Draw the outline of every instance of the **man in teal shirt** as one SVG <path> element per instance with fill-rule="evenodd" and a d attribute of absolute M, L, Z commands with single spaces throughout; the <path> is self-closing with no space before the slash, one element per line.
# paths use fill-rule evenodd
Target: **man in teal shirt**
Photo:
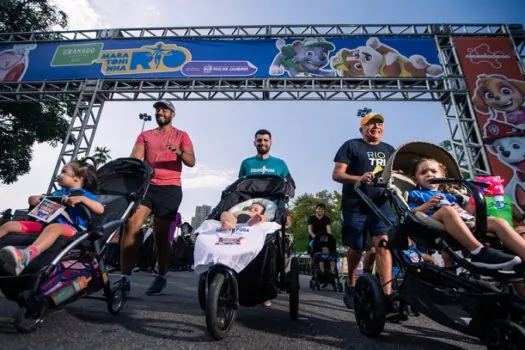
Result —
<path fill-rule="evenodd" d="M 242 161 L 239 173 L 239 177 L 257 175 L 275 175 L 284 178 L 290 178 L 290 174 L 285 161 L 279 158 L 270 156 L 269 152 L 272 144 L 272 137 L 270 132 L 265 129 L 260 129 L 255 134 L 254 146 L 257 148 L 257 155 L 246 159 Z M 272 305 L 271 301 L 269 300 L 262 303 L 266 308 Z M 291 217 L 287 216 L 287 228 L 291 226 Z"/>
<path fill-rule="evenodd" d="M 257 155 L 246 159 L 242 162 L 239 173 L 239 177 L 255 175 L 275 175 L 286 179 L 289 175 L 289 170 L 284 160 L 276 157 L 270 156 L 269 152 L 272 144 L 272 139 L 271 134 L 268 130 L 263 129 L 256 131 L 254 145 L 257 150 Z"/>

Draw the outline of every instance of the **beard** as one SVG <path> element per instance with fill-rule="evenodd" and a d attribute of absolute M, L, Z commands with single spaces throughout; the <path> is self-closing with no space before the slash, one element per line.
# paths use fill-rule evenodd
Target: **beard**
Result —
<path fill-rule="evenodd" d="M 171 124 L 172 119 L 168 117 L 163 117 L 157 117 L 156 120 L 159 127 L 162 127 L 166 125 Z"/>
<path fill-rule="evenodd" d="M 260 155 L 264 155 L 268 153 L 269 153 L 270 149 L 271 148 L 265 149 L 258 147 L 257 146 L 257 151 Z"/>

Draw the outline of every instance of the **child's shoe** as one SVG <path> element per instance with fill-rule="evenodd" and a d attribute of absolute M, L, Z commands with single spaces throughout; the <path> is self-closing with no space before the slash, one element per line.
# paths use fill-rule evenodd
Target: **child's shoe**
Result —
<path fill-rule="evenodd" d="M 3 264 L 4 271 L 12 275 L 18 276 L 24 269 L 28 265 L 28 260 L 24 251 L 25 250 L 18 249 L 12 246 L 6 246 L 0 250 L 0 260 Z"/>

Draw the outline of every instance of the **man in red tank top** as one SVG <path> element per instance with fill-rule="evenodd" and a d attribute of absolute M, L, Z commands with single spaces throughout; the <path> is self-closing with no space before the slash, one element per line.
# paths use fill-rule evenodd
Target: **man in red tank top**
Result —
<path fill-rule="evenodd" d="M 195 166 L 195 157 L 192 143 L 187 133 L 172 126 L 172 120 L 175 116 L 175 108 L 170 101 L 163 100 L 157 102 L 153 105 L 158 128 L 142 132 L 138 137 L 130 157 L 142 159 L 154 169 L 155 173 L 147 193 L 136 212 L 129 220 L 122 239 L 121 256 L 121 270 L 122 276 L 120 283 L 124 285 L 126 296 L 130 290 L 131 274 L 140 242 L 138 232 L 150 214 L 154 214 L 154 229 L 158 267 L 158 274 L 146 294 L 151 295 L 159 294 L 165 287 L 167 283 L 165 276 L 169 269 L 170 246 L 169 235 L 171 222 L 175 219 L 182 199 L 181 180 L 181 173 L 183 164 L 189 167 Z"/>

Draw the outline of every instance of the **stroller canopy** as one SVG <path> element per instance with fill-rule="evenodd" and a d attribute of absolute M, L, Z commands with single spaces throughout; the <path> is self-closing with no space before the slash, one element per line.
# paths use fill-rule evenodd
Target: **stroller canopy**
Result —
<path fill-rule="evenodd" d="M 416 162 L 421 158 L 431 158 L 436 160 L 444 165 L 447 171 L 447 177 L 458 179 L 462 179 L 461 171 L 457 162 L 453 156 L 442 147 L 429 143 L 421 141 L 416 141 L 414 142 L 406 143 L 398 148 L 390 158 L 387 163 L 382 175 L 384 183 L 388 183 L 391 177 L 394 172 L 401 172 L 408 177 L 412 176 L 413 170 Z"/>

